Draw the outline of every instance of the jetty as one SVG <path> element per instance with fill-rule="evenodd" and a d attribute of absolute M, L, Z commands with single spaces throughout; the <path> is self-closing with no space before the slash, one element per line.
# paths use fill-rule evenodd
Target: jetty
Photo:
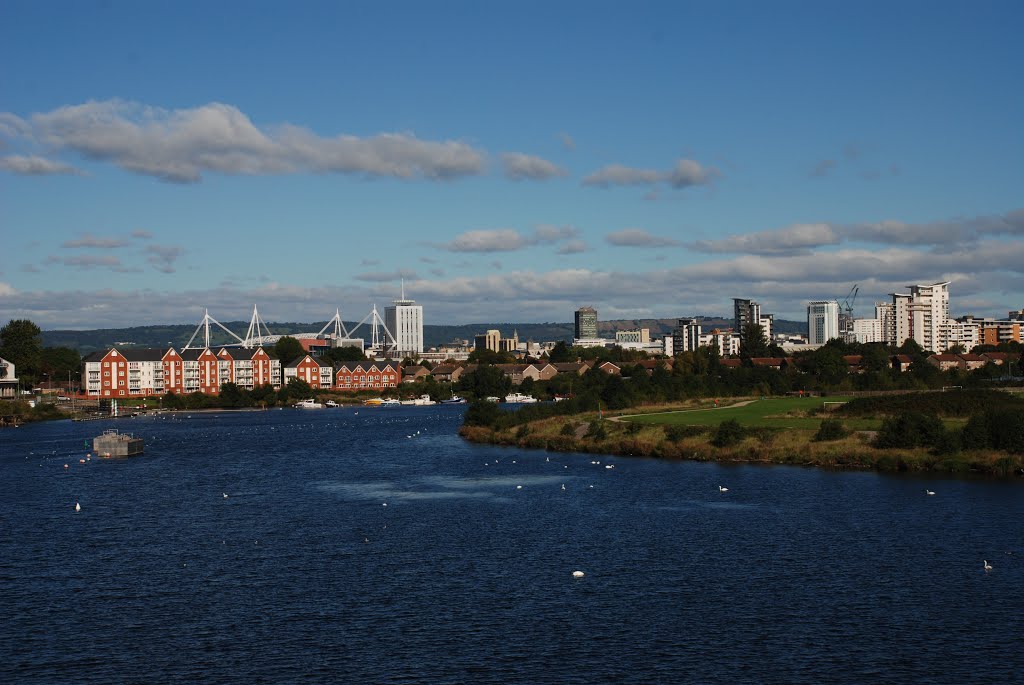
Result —
<path fill-rule="evenodd" d="M 120 433 L 115 429 L 109 429 L 99 436 L 95 437 L 93 441 L 93 450 L 100 457 L 124 457 L 142 454 L 144 449 L 144 442 L 142 438 L 137 438 L 127 433 Z"/>

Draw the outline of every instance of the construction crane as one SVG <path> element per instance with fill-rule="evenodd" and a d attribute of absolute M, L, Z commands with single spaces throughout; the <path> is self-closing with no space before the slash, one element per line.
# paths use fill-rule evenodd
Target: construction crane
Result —
<path fill-rule="evenodd" d="M 840 304 L 840 335 L 845 342 L 855 342 L 853 319 L 853 309 L 856 298 L 859 291 L 859 284 L 855 284 Z"/>

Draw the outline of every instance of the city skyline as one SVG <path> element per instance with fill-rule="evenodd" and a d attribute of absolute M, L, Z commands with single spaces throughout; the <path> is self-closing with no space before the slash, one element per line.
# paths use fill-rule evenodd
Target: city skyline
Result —
<path fill-rule="evenodd" d="M 837 5 L 674 3 L 523 3 L 508 7 L 455 2 L 434 7 L 402 2 L 380 7 L 311 2 L 294 7 L 271 3 L 8 3 L 0 11 L 0 60 L 9 67 L 0 108 L 0 225 L 7 250 L 0 268 L 0 310 L 9 318 L 30 318 L 46 330 L 196 322 L 206 307 L 223 319 L 241 318 L 254 301 L 267 321 L 318 321 L 340 308 L 346 319 L 392 302 L 404 286 L 430 323 L 567 321 L 584 304 L 594 305 L 604 320 L 728 315 L 732 297 L 750 298 L 781 319 L 804 320 L 807 301 L 838 299 L 859 283 L 858 318 L 912 283 L 952 282 L 951 313 L 1001 317 L 1024 306 L 1024 154 L 1024 95 L 1015 86 L 1024 63 L 1014 32 L 1024 16 L 1019 2 Z"/>

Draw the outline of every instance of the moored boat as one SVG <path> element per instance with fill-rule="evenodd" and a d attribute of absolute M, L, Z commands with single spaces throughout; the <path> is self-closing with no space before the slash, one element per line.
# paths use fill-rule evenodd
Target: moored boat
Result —
<path fill-rule="evenodd" d="M 299 402 L 293 405 L 295 408 L 306 409 L 319 409 L 325 406 L 314 399 L 307 399 Z"/>
<path fill-rule="evenodd" d="M 506 403 L 534 403 L 538 401 L 537 399 L 529 395 L 522 394 L 517 392 L 506 395 L 505 400 Z"/>

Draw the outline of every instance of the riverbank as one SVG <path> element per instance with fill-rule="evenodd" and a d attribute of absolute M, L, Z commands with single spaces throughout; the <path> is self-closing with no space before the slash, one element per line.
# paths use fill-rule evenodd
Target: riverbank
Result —
<path fill-rule="evenodd" d="M 995 450 L 964 450 L 951 454 L 937 454 L 925 449 L 882 449 L 872 446 L 875 430 L 855 429 L 839 439 L 815 441 L 822 418 L 778 416 L 782 427 L 774 428 L 751 424 L 736 433 L 729 444 L 715 445 L 717 425 L 730 415 L 724 410 L 746 406 L 754 400 L 741 400 L 727 407 L 675 410 L 660 406 L 642 414 L 631 412 L 629 416 L 610 416 L 593 413 L 551 417 L 504 429 L 481 426 L 462 426 L 459 434 L 469 442 L 562 452 L 578 452 L 682 460 L 791 465 L 839 469 L 956 474 L 980 474 L 1002 478 L 1024 478 L 1024 457 Z M 644 423 L 643 419 L 657 414 L 701 412 L 703 425 Z M 872 428 L 871 423 L 861 423 L 862 428 Z"/>

